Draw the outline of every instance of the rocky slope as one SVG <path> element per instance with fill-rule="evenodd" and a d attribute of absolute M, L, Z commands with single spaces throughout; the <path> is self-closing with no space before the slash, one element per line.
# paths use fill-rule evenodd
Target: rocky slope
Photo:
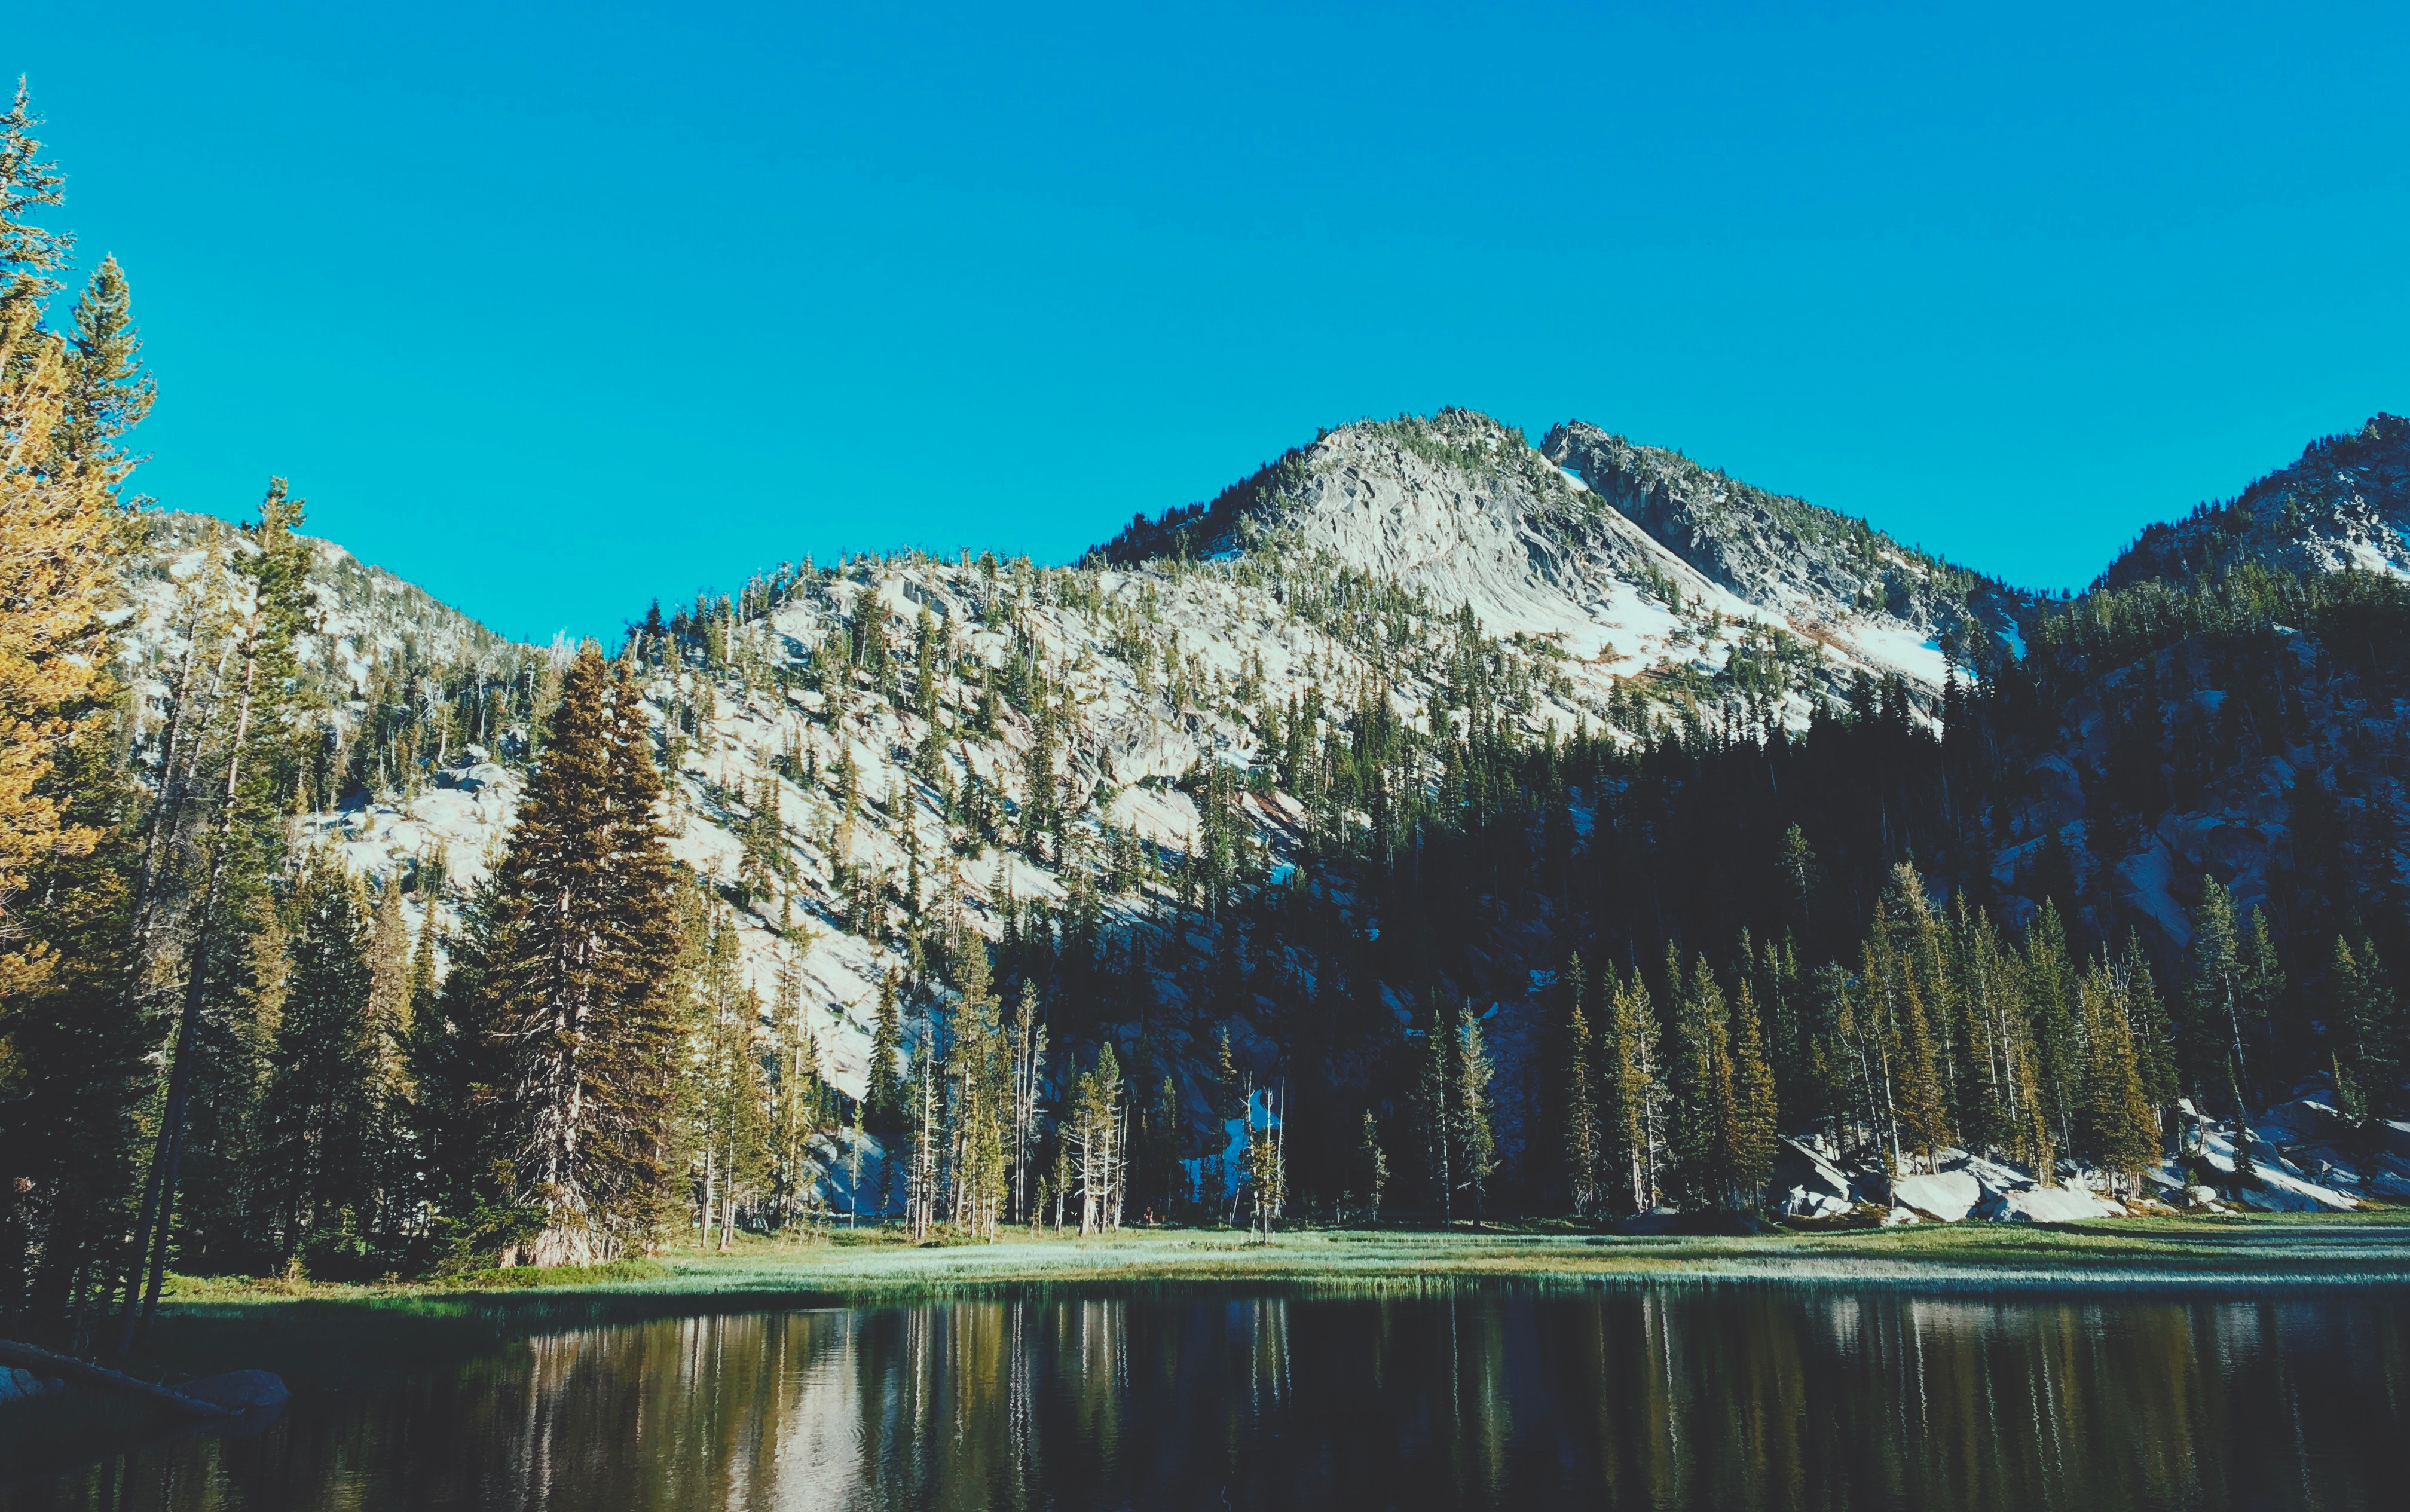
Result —
<path fill-rule="evenodd" d="M 1539 448 L 1543 456 L 1577 477 L 1619 514 L 1722 587 L 1762 611 L 1840 625 L 1861 624 L 1879 636 L 1905 626 L 1967 662 L 2013 648 L 2038 609 L 2034 596 L 1906 546 L 1860 519 L 1749 486 L 1662 448 L 1640 446 L 1577 419 L 1553 427 Z"/>
<path fill-rule="evenodd" d="M 2251 484 L 2230 502 L 2200 505 L 2183 520 L 2152 525 L 2102 574 L 2101 586 L 2119 589 L 2152 578 L 2185 587 L 2247 560 L 2293 572 L 2359 570 L 2410 576 L 2410 419 L 2380 413 L 2358 431 L 2312 442 L 2298 460 Z"/>
<path fill-rule="evenodd" d="M 299 648 L 303 662 L 327 678 L 327 689 L 348 698 L 364 690 L 369 667 L 380 659 L 410 657 L 452 662 L 501 650 L 506 639 L 385 569 L 365 564 L 334 542 L 318 540 L 309 578 L 320 618 L 318 634 Z M 234 557 L 256 551 L 240 531 L 212 516 L 162 511 L 143 517 L 145 542 L 126 584 L 127 605 L 116 614 L 130 671 L 142 677 L 180 646 L 191 618 L 224 605 L 238 589 L 225 566 Z"/>
<path fill-rule="evenodd" d="M 1128 564 L 1177 557 L 1318 557 L 1415 589 L 1445 607 L 1469 603 L 1489 633 L 1543 639 L 1614 677 L 1679 682 L 1692 671 L 1712 679 L 1751 642 L 1781 646 L 1815 669 L 1793 680 L 1776 718 L 1803 724 L 1814 696 L 1841 690 L 1856 673 L 1899 676 L 1924 697 L 1939 692 L 1953 653 L 1963 665 L 1997 639 L 2013 639 L 2031 599 L 1910 551 L 1858 522 L 1735 483 L 1667 452 L 1634 447 L 1578 422 L 1558 427 L 1538 451 L 1517 430 L 1473 412 L 1449 410 L 1429 418 L 1357 422 L 1298 447 L 1206 504 L 1139 520 L 1100 550 L 1107 560 Z"/>

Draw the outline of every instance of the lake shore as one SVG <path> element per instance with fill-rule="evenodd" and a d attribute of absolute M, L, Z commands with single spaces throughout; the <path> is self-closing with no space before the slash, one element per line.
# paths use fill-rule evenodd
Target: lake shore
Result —
<path fill-rule="evenodd" d="M 1068 1297 L 1149 1299 L 1212 1291 L 1296 1297 L 1414 1297 L 1472 1287 L 1808 1287 L 2012 1297 L 2280 1298 L 2410 1287 L 2410 1209 L 2348 1214 L 2112 1219 L 2070 1226 L 1967 1225 L 1782 1230 L 1757 1235 L 1626 1236 L 1547 1224 L 1441 1230 L 1397 1228 L 1293 1230 L 1262 1244 L 1232 1229 L 1137 1229 L 1090 1240 L 1013 1230 L 993 1243 L 951 1237 L 917 1246 L 893 1230 L 826 1231 L 806 1242 L 749 1238 L 728 1255 L 673 1249 L 657 1258 L 579 1271 L 495 1270 L 434 1281 L 355 1285 L 282 1279 L 172 1277 L 153 1343 L 131 1367 L 145 1377 L 173 1381 L 236 1368 L 270 1369 L 301 1391 L 375 1390 L 519 1339 L 657 1318 L 791 1309 Z M 80 1391 L 0 1411 L 0 1455 L 32 1474 L 85 1461 L 151 1436 L 190 1428 L 156 1406 Z"/>
<path fill-rule="evenodd" d="M 169 1316 L 303 1303 L 421 1308 L 588 1298 L 758 1298 L 786 1304 L 856 1304 L 1045 1291 L 1206 1286 L 1310 1293 L 1409 1290 L 1474 1282 L 1568 1285 L 1750 1283 L 1903 1287 L 1918 1288 L 2276 1287 L 2410 1285 L 2410 1209 L 2352 1214 L 2115 1219 L 2065 1226 L 1923 1224 L 1895 1228 L 1790 1229 L 1753 1235 L 1617 1235 L 1550 1224 L 1488 1228 L 1301 1229 L 1276 1234 L 1269 1245 L 1228 1228 L 1134 1229 L 1087 1240 L 1010 1229 L 994 1242 L 951 1237 L 917 1246 L 892 1230 L 832 1230 L 806 1240 L 749 1240 L 726 1255 L 672 1248 L 657 1258 L 577 1272 L 491 1271 L 439 1281 L 359 1285 L 177 1277 L 164 1303 Z"/>

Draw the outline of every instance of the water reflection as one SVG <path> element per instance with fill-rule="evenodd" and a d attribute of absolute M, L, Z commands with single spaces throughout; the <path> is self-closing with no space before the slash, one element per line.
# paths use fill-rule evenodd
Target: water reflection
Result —
<path fill-rule="evenodd" d="M 2399 1436 L 2410 1420 L 2410 1327 L 2393 1297 L 2274 1302 L 2012 1301 L 1739 1289 L 1548 1294 L 1488 1290 L 1411 1300 L 994 1302 L 693 1318 L 593 1329 L 530 1341 L 376 1393 L 305 1397 L 272 1432 L 250 1441 L 184 1440 L 63 1481 L 0 1495 L 7 1507 L 246 1508 L 1384 1507 L 1534 1506 L 1868 1507 L 2357 1506 L 2400 1505 Z"/>

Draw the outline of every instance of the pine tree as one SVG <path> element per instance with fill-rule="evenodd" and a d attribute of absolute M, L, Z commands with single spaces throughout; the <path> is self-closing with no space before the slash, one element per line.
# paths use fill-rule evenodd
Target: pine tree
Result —
<path fill-rule="evenodd" d="M 406 1020 L 414 1026 L 417 1013 L 433 1002 L 438 985 L 437 957 L 438 942 L 443 934 L 441 895 L 431 889 L 425 894 L 424 914 L 411 962 L 409 987 L 411 1009 Z"/>
<path fill-rule="evenodd" d="M 373 1135 L 379 1112 L 379 1035 L 371 1011 L 374 967 L 366 898 L 336 860 L 320 855 L 310 860 L 296 889 L 292 961 L 272 1056 L 264 1149 L 266 1178 L 282 1254 L 294 1255 L 315 1231 L 333 1229 L 345 1219 L 365 1223 L 372 1192 Z"/>
<path fill-rule="evenodd" d="M 900 1066 L 903 1045 L 899 1010 L 899 979 L 892 969 L 881 976 L 865 1078 L 865 1123 L 884 1139 L 901 1130 L 906 1118 L 905 1089 Z"/>
<path fill-rule="evenodd" d="M 541 1214 L 516 1211 L 508 1108 L 512 1068 L 491 977 L 507 950 L 508 936 L 497 914 L 497 882 L 488 878 L 460 911 L 460 929 L 452 937 L 450 969 L 413 1020 L 404 1062 L 411 1093 L 405 1117 L 447 1260 L 478 1251 L 514 1247 L 541 1222 Z M 421 936 L 421 952 L 430 954 L 435 921 L 432 907 Z"/>
<path fill-rule="evenodd" d="M 1276 1101 L 1271 1088 L 1250 1088 L 1246 1127 L 1247 1185 L 1251 1196 L 1256 1228 L 1262 1242 L 1269 1243 L 1274 1227 L 1285 1214 L 1288 1194 L 1288 1173 L 1285 1156 L 1286 1106 L 1285 1095 Z"/>
<path fill-rule="evenodd" d="M 276 477 L 247 536 L 253 548 L 228 564 L 247 589 L 247 602 L 222 626 L 216 695 L 201 687 L 191 656 L 171 687 L 158 776 L 139 832 L 131 898 L 129 992 L 139 992 L 181 964 L 183 981 L 166 1091 L 131 1252 L 135 1259 L 121 1306 L 116 1353 L 130 1353 L 148 1330 L 164 1280 L 182 1175 L 193 1089 L 202 1069 L 204 1013 L 226 991 L 239 956 L 227 938 L 264 892 L 283 843 L 279 777 L 291 749 L 297 640 L 315 620 L 305 574 L 313 548 L 296 532 L 305 508 Z"/>
<path fill-rule="evenodd" d="M 588 1263 L 645 1241 L 653 1200 L 663 1182 L 662 1134 L 674 1088 L 661 1070 L 672 1044 L 675 1009 L 664 993 L 679 946 L 672 906 L 674 875 L 656 813 L 660 786 L 639 690 L 625 670 L 616 682 L 599 649 L 588 643 L 570 665 L 501 868 L 497 912 L 509 942 L 491 981 L 503 1008 L 512 1050 L 520 1199 L 544 1211 L 545 1227 L 530 1246 L 533 1264 Z"/>
<path fill-rule="evenodd" d="M 1648 1212 L 1660 1199 L 1664 1095 L 1660 1080 L 1659 1027 L 1645 984 L 1636 971 L 1615 984 L 1601 1071 L 1604 1155 L 1616 1175 L 1621 1200 L 1628 1198 L 1631 1213 Z"/>
<path fill-rule="evenodd" d="M 1597 1093 L 1598 1052 L 1586 1010 L 1587 977 L 1578 952 L 1569 959 L 1561 984 L 1567 1006 L 1560 1050 L 1563 1060 L 1558 1073 L 1561 1081 L 1560 1127 L 1563 1163 L 1572 1210 L 1582 1217 L 1598 1213 L 1604 1197 L 1599 1098 Z"/>
<path fill-rule="evenodd" d="M 1216 1029 L 1216 1048 L 1212 1105 L 1213 1125 L 1209 1134 L 1209 1152 L 1203 1163 L 1205 1176 L 1212 1187 L 1211 1200 L 1218 1206 L 1236 1201 L 1238 1174 L 1227 1170 L 1227 1149 L 1231 1140 L 1231 1126 L 1241 1113 L 1241 1081 L 1234 1060 L 1227 1023 Z"/>
<path fill-rule="evenodd" d="M 74 824 L 54 778 L 64 747 L 95 737 L 112 694 L 102 612 L 110 606 L 119 555 L 114 487 L 123 471 L 105 455 L 61 458 L 62 445 L 80 424 L 74 411 L 79 367 L 70 345 L 40 326 L 44 301 L 57 287 L 72 239 L 36 227 L 27 216 L 62 201 L 61 178 L 31 134 L 38 125 L 21 80 L 9 113 L 0 117 L 0 1036 L 6 1036 L 6 1006 L 40 986 L 57 967 L 55 949 L 30 936 L 20 901 L 33 871 L 56 853 L 88 851 L 100 838 L 94 828 Z M 8 1040 L 0 1037 L 0 1075 L 7 1070 Z"/>
<path fill-rule="evenodd" d="M 2079 985 L 2087 1042 L 2079 1148 L 2096 1168 L 2111 1174 L 2120 1188 L 2130 1191 L 2159 1157 L 2159 1115 L 2146 1095 L 2128 1024 L 2128 1005 L 2111 973 L 2097 964 Z"/>
<path fill-rule="evenodd" d="M 2329 978 L 2334 1046 L 2332 1059 L 2339 1112 L 2356 1127 L 2366 1127 L 2399 1096 L 2406 1051 L 2403 1010 L 2373 942 L 2364 939 L 2357 949 L 2338 936 Z"/>
<path fill-rule="evenodd" d="M 1670 1143 L 1676 1189 L 1686 1209 L 1700 1210 L 1727 1206 L 1735 1183 L 1731 1146 L 1736 1117 L 1725 998 L 1703 954 L 1695 958 L 1690 982 L 1677 996 L 1669 1069 Z M 1669 979 L 1681 989 L 1682 980 L 1678 957 L 1668 954 Z"/>
<path fill-rule="evenodd" d="M 1074 1092 L 1071 1122 L 1064 1136 L 1070 1153 L 1070 1179 L 1079 1187 L 1082 1235 L 1120 1228 L 1121 1214 L 1121 1178 L 1123 1117 L 1121 1068 L 1111 1040 L 1099 1046 L 1095 1065 L 1078 1080 Z"/>
<path fill-rule="evenodd" d="M 1415 1093 L 1416 1114 L 1419 1127 L 1426 1175 L 1445 1223 L 1453 1224 L 1455 1196 L 1459 1185 L 1457 1173 L 1457 1128 L 1451 1113 L 1458 1076 L 1454 1054 L 1462 1040 L 1449 1006 L 1434 993 L 1424 1036 L 1424 1052 Z"/>
<path fill-rule="evenodd" d="M 755 1040 L 760 1007 L 757 996 L 741 981 L 737 927 L 726 909 L 714 904 L 706 914 L 703 966 L 696 984 L 697 1010 L 691 1017 L 695 1040 L 697 1144 L 703 1159 L 701 1237 L 708 1248 L 717 1227 L 719 1250 L 732 1248 L 738 1209 L 758 1199 L 771 1170 L 768 1098 Z"/>
<path fill-rule="evenodd" d="M 966 1230 L 994 1236 L 1009 1199 L 1009 1148 L 1013 1069 L 998 1003 L 993 992 L 984 941 L 971 939 L 962 963 L 962 995 L 953 1014 L 947 1056 L 954 1223 Z"/>
<path fill-rule="evenodd" d="M 1030 1214 L 1029 1199 L 1038 1135 L 1038 1101 L 1045 1064 L 1047 1031 L 1039 1012 L 1039 994 L 1032 981 L 1022 979 L 1014 1016 L 1008 1033 L 1008 1056 L 1009 1064 L 1009 1162 L 1011 1170 L 1011 1217 L 1025 1220 Z M 1165 1104 L 1176 1116 L 1177 1099 L 1167 1077 Z"/>
<path fill-rule="evenodd" d="M 1387 1160 L 1374 1113 L 1369 1107 L 1363 1111 L 1361 1129 L 1356 1151 L 1349 1194 L 1353 1200 L 1348 1204 L 1360 1222 L 1377 1222 L 1389 1172 Z"/>
<path fill-rule="evenodd" d="M 791 1219 L 799 1207 L 809 1207 L 815 1200 L 817 1174 L 806 1155 L 810 1140 L 831 1123 L 817 1040 L 806 1022 L 801 974 L 792 949 L 783 952 L 771 1005 L 771 1019 L 776 1038 L 776 1073 L 773 1117 L 777 1156 L 776 1178 L 787 1218 Z"/>
<path fill-rule="evenodd" d="M 1485 1214 L 1489 1184 L 1496 1171 L 1498 1153 L 1492 1127 L 1489 1089 L 1494 1070 L 1486 1051 L 1480 1019 L 1467 1001 L 1458 1018 L 1453 1083 L 1448 1109 L 1453 1179 L 1457 1188 L 1462 1192 L 1477 1226 Z"/>
<path fill-rule="evenodd" d="M 2194 941 L 2191 981 L 2187 990 L 2187 1017 L 2195 1038 L 2196 1056 L 2202 1069 L 2215 1068 L 2216 1079 L 2223 1079 L 2229 1061 L 2236 1069 L 2231 1080 L 2247 1083 L 2249 1060 L 2244 1036 L 2253 1005 L 2242 936 L 2237 926 L 2231 893 L 2213 877 L 2204 877 L 2200 897 L 2192 913 Z"/>
<path fill-rule="evenodd" d="M 125 452 L 123 441 L 148 414 L 155 399 L 155 384 L 141 363 L 142 342 L 132 321 L 129 285 L 119 264 L 109 255 L 94 272 L 74 311 L 65 400 L 51 470 L 61 475 L 83 474 L 115 494 L 140 459 Z M 138 507 L 142 501 L 124 501 Z"/>
<path fill-rule="evenodd" d="M 1736 1203 L 1745 1208 L 1757 1206 L 1773 1170 L 1779 1124 L 1775 1078 L 1764 1053 L 1759 1016 L 1746 981 L 1734 996 L 1731 1041 L 1734 1069 L 1735 1122 L 1730 1142 L 1731 1177 Z"/>
<path fill-rule="evenodd" d="M 43 328 L 44 308 L 66 265 L 72 239 L 36 224 L 41 212 L 61 203 L 63 180 L 33 134 L 39 127 L 22 81 L 0 124 L 0 1332 L 49 1332 L 71 1345 L 122 1240 L 136 1105 L 150 1083 L 148 1056 L 156 1053 L 127 955 L 128 858 L 109 837 L 134 798 L 116 748 L 115 647 L 102 615 L 113 605 L 129 533 L 118 495 L 131 461 L 114 444 L 148 402 L 128 398 L 101 435 L 81 412 L 95 370 L 79 347 Z M 150 392 L 127 326 L 121 379 L 129 392 Z"/>

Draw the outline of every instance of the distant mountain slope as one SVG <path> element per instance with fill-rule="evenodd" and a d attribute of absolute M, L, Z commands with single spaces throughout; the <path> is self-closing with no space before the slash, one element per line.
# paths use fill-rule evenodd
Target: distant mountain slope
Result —
<path fill-rule="evenodd" d="M 1587 426 L 1552 431 L 1561 460 L 1530 448 L 1521 432 L 1472 411 L 1445 410 L 1433 416 L 1357 422 L 1295 449 L 1205 504 L 1138 520 L 1100 550 L 1104 559 L 1127 565 L 1174 556 L 1250 557 L 1271 563 L 1314 556 L 1420 592 L 1441 606 L 1470 605 L 1488 634 L 1539 638 L 1618 678 L 1717 677 L 1766 644 L 1805 649 L 1812 665 L 1787 678 L 1776 718 L 1804 724 L 1818 695 L 1837 695 L 1856 675 L 1900 676 L 1924 699 L 1939 693 L 1953 651 L 1964 663 L 2016 623 L 2025 600 L 1821 511 L 1811 551 L 1796 529 L 1770 529 L 1719 548 L 1710 538 L 1742 516 L 1808 507 L 1734 484 L 1669 454 L 1633 448 Z M 1572 463 L 1597 470 L 1605 487 L 1589 484 Z"/>
<path fill-rule="evenodd" d="M 364 687 L 369 666 L 380 658 L 443 662 L 473 660 L 515 644 L 384 568 L 368 565 L 333 542 L 318 540 L 310 579 L 321 616 L 321 634 L 299 647 L 303 665 L 329 678 L 346 699 Z M 133 624 L 120 642 L 137 678 L 180 638 L 176 620 L 203 602 L 196 594 L 232 589 L 224 563 L 255 549 L 239 529 L 211 515 L 167 511 L 142 517 L 145 544 L 124 583 L 129 603 L 120 619 Z"/>
<path fill-rule="evenodd" d="M 1838 618 L 1880 611 L 1973 660 L 1987 641 L 2018 634 L 2037 611 L 2035 596 L 1907 546 L 1861 519 L 1749 486 L 1663 448 L 1641 446 L 1576 419 L 1553 427 L 1539 449 L 1550 461 L 1578 475 L 1592 491 L 1648 535 L 1725 588 L 1762 609 Z"/>
<path fill-rule="evenodd" d="M 2293 572 L 2358 569 L 2410 577 L 2410 418 L 2379 413 L 2357 431 L 2312 442 L 2298 460 L 2255 482 L 2229 503 L 2200 505 L 2182 520 L 2151 525 L 2105 570 L 2099 585 L 2117 589 L 2154 577 L 2183 587 L 2247 560 Z"/>

